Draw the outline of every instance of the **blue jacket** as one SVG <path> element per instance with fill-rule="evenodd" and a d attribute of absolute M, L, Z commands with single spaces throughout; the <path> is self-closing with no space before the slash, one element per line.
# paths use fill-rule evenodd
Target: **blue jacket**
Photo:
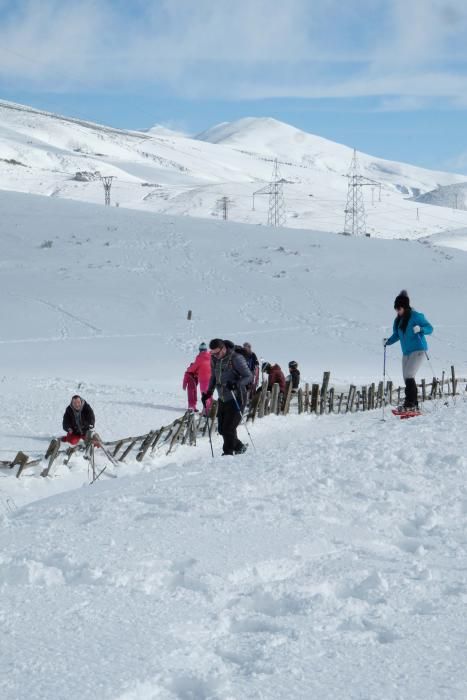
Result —
<path fill-rule="evenodd" d="M 394 320 L 393 329 L 393 333 L 387 341 L 387 345 L 392 345 L 400 339 L 403 355 L 408 355 L 416 351 L 428 351 L 428 346 L 425 337 L 433 332 L 433 328 L 422 313 L 413 310 L 412 309 L 405 333 L 398 327 L 399 317 Z M 413 329 L 417 324 L 421 329 L 420 333 L 414 333 Z"/>

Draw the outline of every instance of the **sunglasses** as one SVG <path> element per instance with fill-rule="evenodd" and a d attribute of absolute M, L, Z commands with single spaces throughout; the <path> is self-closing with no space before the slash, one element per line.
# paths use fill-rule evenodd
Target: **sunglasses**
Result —
<path fill-rule="evenodd" d="M 213 349 L 210 351 L 211 355 L 218 356 L 221 351 L 221 348 L 216 348 L 218 349 Z"/>

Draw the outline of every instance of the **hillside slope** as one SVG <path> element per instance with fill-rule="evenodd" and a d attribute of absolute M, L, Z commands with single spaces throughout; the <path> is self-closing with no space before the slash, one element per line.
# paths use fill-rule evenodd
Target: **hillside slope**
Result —
<path fill-rule="evenodd" d="M 157 127 L 144 132 L 121 130 L 48 113 L 2 101 L 0 105 L 0 188 L 103 204 L 104 192 L 100 176 L 114 176 L 110 201 L 123 207 L 162 213 L 207 218 L 221 218 L 219 199 L 229 197 L 228 217 L 234 221 L 257 224 L 267 223 L 268 196 L 257 196 L 253 205 L 253 193 L 263 188 L 271 179 L 274 159 L 279 158 L 285 193 L 287 227 L 339 231 L 343 230 L 347 191 L 347 173 L 352 154 L 350 148 L 302 131 L 272 119 L 246 119 L 213 128 L 196 139 Z M 377 237 L 417 237 L 467 225 L 467 212 L 449 213 L 407 200 L 408 196 L 433 190 L 438 186 L 467 181 L 467 176 L 436 172 L 359 154 L 363 174 L 382 184 L 381 199 L 378 188 L 365 187 L 368 232 Z"/>

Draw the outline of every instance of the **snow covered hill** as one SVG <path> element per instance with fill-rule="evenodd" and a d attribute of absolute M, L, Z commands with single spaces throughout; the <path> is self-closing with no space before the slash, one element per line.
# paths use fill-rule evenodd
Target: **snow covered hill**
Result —
<path fill-rule="evenodd" d="M 266 419 L 251 428 L 256 448 L 237 458 L 220 458 L 219 438 L 214 437 L 214 460 L 206 441 L 145 462 L 122 465 L 118 478 L 87 485 L 87 464 L 78 457 L 49 481 L 27 472 L 19 480 L 0 470 L 0 697 L 4 700 L 205 700 L 349 699 L 396 700 L 415 697 L 464 700 L 466 684 L 465 649 L 467 610 L 465 443 L 466 404 L 462 395 L 447 407 L 434 403 L 427 415 L 409 422 L 390 417 L 382 424 L 380 412 L 319 418 L 311 416 Z M 435 328 L 423 374 L 428 378 L 455 363 L 458 375 L 467 375 L 465 326 L 459 319 L 459 305 L 466 295 L 466 252 L 421 241 L 356 239 L 320 231 L 258 227 L 219 221 L 206 221 L 11 192 L 0 192 L 0 288 L 3 294 L 0 309 L 0 458 L 9 458 L 19 449 L 42 455 L 51 435 L 60 434 L 63 410 L 76 391 L 95 408 L 98 431 L 107 439 L 143 432 L 170 421 L 187 406 L 180 381 L 200 342 L 216 336 L 251 342 L 260 356 L 285 366 L 291 358 L 299 361 L 303 380 L 317 381 L 328 368 L 336 383 L 364 383 L 381 377 L 383 353 L 381 339 L 391 328 L 395 293 L 407 286 L 415 307 L 425 312 Z M 387 376 L 400 382 L 400 349 L 388 350 Z"/>
<path fill-rule="evenodd" d="M 427 192 L 416 197 L 415 201 L 423 203 L 433 204 L 437 206 L 448 207 L 455 210 L 460 209 L 464 210 L 467 209 L 467 183 L 456 183 L 448 185 L 439 186 L 434 190 Z"/>
<path fill-rule="evenodd" d="M 296 129 L 273 119 L 245 119 L 215 127 L 193 139 L 158 126 L 146 131 L 126 131 L 48 113 L 3 101 L 0 105 L 0 188 L 4 189 L 102 204 L 105 197 L 100 175 L 113 176 L 111 200 L 122 207 L 167 214 L 220 219 L 219 199 L 229 197 L 228 217 L 233 221 L 263 225 L 267 223 L 268 196 L 257 196 L 253 210 L 253 194 L 271 180 L 274 159 L 278 158 L 285 189 L 287 227 L 339 232 L 343 230 L 347 190 L 347 173 L 353 149 Z M 402 237 L 415 238 L 467 226 L 467 212 L 443 212 L 432 206 L 411 201 L 409 197 L 443 186 L 467 182 L 466 176 L 437 172 L 359 154 L 362 174 L 382 184 L 381 201 L 378 188 L 365 187 L 368 230 L 375 237 Z"/>

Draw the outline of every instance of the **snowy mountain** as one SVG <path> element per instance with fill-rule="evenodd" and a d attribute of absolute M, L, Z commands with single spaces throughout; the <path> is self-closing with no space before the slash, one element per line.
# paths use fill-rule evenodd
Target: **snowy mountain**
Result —
<path fill-rule="evenodd" d="M 276 158 L 284 162 L 295 163 L 314 170 L 334 173 L 340 176 L 346 175 L 353 153 L 352 148 L 306 132 L 272 118 L 246 118 L 233 122 L 220 124 L 198 135 L 198 139 L 212 143 L 227 145 L 235 149 L 264 154 L 272 159 Z M 360 153 L 359 158 L 362 174 L 370 178 L 387 183 L 391 183 L 406 194 L 414 191 L 425 190 L 426 186 L 435 176 L 438 182 L 445 182 L 447 177 L 451 182 L 460 179 L 467 180 L 461 176 L 431 171 L 406 164 L 384 160 Z"/>
<path fill-rule="evenodd" d="M 353 149 L 304 132 L 272 119 L 245 119 L 215 127 L 193 139 L 157 126 L 145 132 L 120 130 L 76 119 L 55 115 L 8 102 L 0 102 L 0 188 L 102 204 L 105 198 L 100 175 L 113 176 L 110 201 L 123 207 L 155 213 L 211 218 L 221 218 L 220 198 L 229 197 L 228 216 L 233 221 L 263 225 L 267 223 L 268 196 L 257 196 L 253 204 L 253 195 L 271 180 L 274 159 L 278 158 L 281 177 L 286 181 L 284 192 L 288 227 L 339 232 L 343 230 L 347 191 L 347 173 Z M 410 201 L 408 197 L 433 190 L 439 186 L 467 182 L 466 176 L 437 172 L 359 154 L 362 175 L 381 183 L 381 198 L 378 187 L 364 187 L 367 215 L 367 230 L 373 236 L 415 238 L 467 226 L 467 212 L 442 212 L 432 206 Z"/>
<path fill-rule="evenodd" d="M 453 402 L 432 402 L 425 415 L 410 422 L 390 417 L 383 423 L 379 411 L 339 416 L 274 416 L 250 426 L 255 447 L 240 457 L 220 457 L 220 438 L 214 434 L 214 460 L 206 440 L 140 463 L 129 459 L 114 478 L 89 486 L 88 463 L 78 456 L 47 480 L 27 471 L 17 480 L 8 468 L 0 470 L 0 560 L 1 610 L 0 697 L 4 700 L 118 700 L 349 699 L 446 698 L 464 700 L 467 680 L 465 662 L 467 569 L 466 404 L 462 394 Z M 63 410 L 76 391 L 92 404 L 104 440 L 141 433 L 172 421 L 187 405 L 180 381 L 200 342 L 216 336 L 251 342 L 259 355 L 284 367 L 291 358 L 299 362 L 304 381 L 319 381 L 327 369 L 336 385 L 379 380 L 382 372 L 382 339 L 392 328 L 394 295 L 407 286 L 414 305 L 434 324 L 429 356 L 419 376 L 431 377 L 455 365 L 459 376 L 467 375 L 465 325 L 459 322 L 458 301 L 466 297 L 466 252 L 421 241 L 357 239 L 320 231 L 246 226 L 230 222 L 199 220 L 12 192 L 1 192 L 0 331 L 0 448 L 2 460 L 20 450 L 42 455 L 51 435 L 60 435 Z M 400 348 L 392 345 L 387 352 L 387 377 L 401 383 Z M 100 150 L 123 147 L 135 137 L 103 132 Z M 62 137 L 89 127 L 62 123 Z M 53 159 L 58 153 L 44 144 L 42 151 Z"/>

